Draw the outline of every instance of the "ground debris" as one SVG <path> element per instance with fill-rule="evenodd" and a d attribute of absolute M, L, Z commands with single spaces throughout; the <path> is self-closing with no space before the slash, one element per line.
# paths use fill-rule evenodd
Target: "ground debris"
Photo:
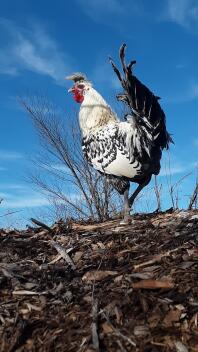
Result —
<path fill-rule="evenodd" d="M 119 226 L 119 220 L 112 220 L 102 223 L 90 224 L 59 221 L 51 227 L 34 219 L 33 223 L 38 227 L 29 227 L 24 231 L 0 229 L 0 352 L 64 352 L 95 352 L 194 352 L 198 350 L 198 211 L 180 211 L 155 214 L 136 214 L 131 225 Z"/>

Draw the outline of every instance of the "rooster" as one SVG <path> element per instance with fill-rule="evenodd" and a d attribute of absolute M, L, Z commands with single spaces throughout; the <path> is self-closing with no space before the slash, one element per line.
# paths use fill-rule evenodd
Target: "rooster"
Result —
<path fill-rule="evenodd" d="M 84 74 L 76 73 L 66 78 L 74 81 L 74 86 L 68 90 L 72 93 L 76 102 L 81 104 L 79 114 L 79 122 L 82 134 L 82 148 L 84 156 L 91 165 L 101 173 L 105 175 L 114 188 L 124 197 L 124 216 L 121 224 L 127 224 L 130 220 L 130 211 L 135 199 L 139 193 L 150 181 L 153 174 L 156 175 L 160 172 L 160 161 L 164 147 L 168 150 L 169 144 L 172 140 L 166 129 L 166 124 L 165 115 L 159 103 L 160 98 L 155 95 L 133 75 L 132 69 L 136 61 L 131 61 L 127 66 L 125 62 L 125 53 L 126 45 L 122 44 L 119 54 L 124 75 L 124 78 L 110 57 L 110 62 L 123 88 L 123 93 L 117 95 L 117 99 L 127 105 L 129 112 L 125 117 L 125 121 L 120 120 L 100 94 L 95 90 Z M 139 185 L 130 197 L 129 194 L 130 182 L 134 182 Z"/>

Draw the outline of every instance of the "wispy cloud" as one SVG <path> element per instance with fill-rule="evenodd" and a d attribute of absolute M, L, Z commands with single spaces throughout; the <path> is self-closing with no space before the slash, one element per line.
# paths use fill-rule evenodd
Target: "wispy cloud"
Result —
<path fill-rule="evenodd" d="M 181 70 L 186 68 L 188 66 L 185 64 L 179 63 L 176 65 L 176 69 Z"/>
<path fill-rule="evenodd" d="M 50 204 L 49 200 L 43 195 L 33 190 L 27 185 L 22 183 L 6 182 L 1 182 L 0 185 L 0 198 L 3 198 L 3 202 L 1 204 L 1 208 L 9 209 L 12 208 L 28 208 L 41 207 Z"/>
<path fill-rule="evenodd" d="M 197 162 L 193 162 L 192 165 L 193 168 L 198 169 L 198 160 Z M 198 147 L 198 144 L 197 145 Z"/>
<path fill-rule="evenodd" d="M 193 145 L 196 147 L 198 147 L 198 138 L 195 138 L 193 141 Z"/>
<path fill-rule="evenodd" d="M 6 171 L 7 169 L 8 168 L 2 167 L 0 167 L 0 171 Z"/>
<path fill-rule="evenodd" d="M 50 205 L 50 201 L 43 197 L 33 196 L 31 197 L 21 197 L 8 199 L 4 199 L 4 203 L 3 201 L 2 206 L 4 208 L 29 208 L 46 206 Z"/>
<path fill-rule="evenodd" d="M 52 164 L 51 167 L 58 171 L 61 171 L 66 172 L 70 171 L 68 167 L 66 165 L 56 164 Z"/>
<path fill-rule="evenodd" d="M 106 15 L 104 16 L 111 15 L 120 15 L 125 13 L 125 7 L 123 3 L 119 0 L 77 0 L 78 3 L 86 14 L 94 20 L 101 20 L 101 16 Z"/>
<path fill-rule="evenodd" d="M 178 0 L 180 1 L 172 0 L 167 0 L 166 3 L 166 17 L 173 22 L 174 22 L 181 26 L 190 28 L 192 26 L 197 25 L 198 17 L 198 5 L 197 0 Z"/>
<path fill-rule="evenodd" d="M 188 174 L 188 173 L 193 171 L 193 167 L 194 167 L 192 162 L 184 162 L 180 159 L 176 156 L 178 155 L 173 154 L 168 151 L 169 152 L 164 153 L 163 156 L 161 164 L 161 168 L 159 176 L 163 176 L 161 177 L 172 175 L 180 174 L 184 173 Z"/>
<path fill-rule="evenodd" d="M 0 198 L 5 198 L 7 195 L 7 193 L 1 192 L 0 193 Z"/>
<path fill-rule="evenodd" d="M 6 43 L 2 49 L 0 60 L 0 73 L 12 75 L 16 75 L 20 73 L 24 70 L 27 70 L 51 77 L 54 80 L 59 83 L 63 82 L 66 72 L 71 72 L 71 59 L 57 47 L 59 46 L 54 39 L 49 36 L 49 35 L 40 24 L 35 24 L 27 28 L 18 27 L 14 22 L 1 18 L 0 19 L 0 30 L 5 33 Z"/>
<path fill-rule="evenodd" d="M 170 174 L 173 175 L 185 172 L 186 171 L 186 167 L 185 167 L 181 165 L 175 165 L 170 167 L 170 171 L 169 168 L 167 166 L 163 165 L 160 172 L 159 176 L 166 176 Z"/>
<path fill-rule="evenodd" d="M 9 160 L 7 161 L 12 160 L 20 159 L 24 158 L 24 157 L 23 153 L 19 152 L 4 150 L 0 150 L 0 160 Z"/>
<path fill-rule="evenodd" d="M 92 75 L 95 84 L 96 81 L 96 84 L 105 84 L 109 87 L 115 89 L 121 89 L 121 85 L 117 77 L 114 73 L 108 61 L 106 59 L 106 63 L 97 63 L 97 66 L 93 72 Z"/>
<path fill-rule="evenodd" d="M 31 188 L 24 193 L 19 192 L 13 193 L 6 192 L 7 190 L 4 192 L 0 192 L 0 197 L 3 198 L 3 202 L 1 204 L 1 208 L 8 209 L 23 208 L 23 209 L 27 208 L 31 208 L 47 206 L 50 205 L 50 201 L 45 197 L 35 192 L 31 191 Z"/>
<path fill-rule="evenodd" d="M 27 190 L 27 186 L 23 184 L 15 183 L 8 183 L 2 182 L 4 183 L 0 183 L 0 189 L 13 190 Z"/>
<path fill-rule="evenodd" d="M 164 154 L 161 165 L 161 168 L 159 176 L 163 177 L 166 176 L 180 174 L 188 174 L 192 172 L 197 166 L 197 161 L 191 162 L 186 162 L 184 163 L 178 159 L 175 155 Z M 197 138 L 197 142 L 198 144 L 198 140 Z"/>
<path fill-rule="evenodd" d="M 131 18 L 143 18 L 146 20 L 160 22 L 158 21 L 173 22 L 187 29 L 191 29 L 198 28 L 198 5 L 197 0 L 164 0 L 152 6 L 147 1 L 129 0 L 122 1 L 120 0 L 76 0 L 76 1 L 86 15 L 96 22 L 100 22 L 120 28 L 125 26 L 126 22 L 131 21 Z"/>
<path fill-rule="evenodd" d="M 181 92 L 182 91 L 178 92 L 178 95 L 170 96 L 165 96 L 163 100 L 166 103 L 180 103 L 189 102 L 198 99 L 198 84 L 197 82 L 189 83 L 191 84 L 186 84 L 185 87 L 185 91 Z"/>

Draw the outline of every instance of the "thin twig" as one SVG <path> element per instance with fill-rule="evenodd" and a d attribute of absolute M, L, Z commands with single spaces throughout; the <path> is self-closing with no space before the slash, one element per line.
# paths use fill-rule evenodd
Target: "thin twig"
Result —
<path fill-rule="evenodd" d="M 98 329 L 98 299 L 96 299 L 93 301 L 92 310 L 92 324 L 91 328 L 92 334 L 92 340 L 94 348 L 97 352 L 101 351 L 100 350 L 99 344 Z"/>
<path fill-rule="evenodd" d="M 30 220 L 35 224 L 49 231 L 50 232 L 54 231 L 49 227 L 49 226 L 42 222 L 36 219 L 32 218 Z"/>
<path fill-rule="evenodd" d="M 136 270 L 137 269 L 145 266 L 149 266 L 156 263 L 156 262 L 160 262 L 162 258 L 169 256 L 172 252 L 173 253 L 178 250 L 182 248 L 183 247 L 179 247 L 177 248 L 176 248 L 172 250 L 170 250 L 165 253 L 159 254 L 160 255 L 155 255 L 152 259 L 145 262 L 144 262 L 134 265 L 134 269 Z"/>
<path fill-rule="evenodd" d="M 127 352 L 125 348 L 123 346 L 120 340 L 118 340 L 117 343 L 119 345 L 121 352 Z"/>
<path fill-rule="evenodd" d="M 112 329 L 116 335 L 120 337 L 124 340 L 128 342 L 128 343 L 134 347 L 136 347 L 136 343 L 133 341 L 128 337 L 121 333 L 118 329 L 114 327 L 105 313 L 104 312 L 102 313 L 104 317 Z"/>
<path fill-rule="evenodd" d="M 1 217 L 2 217 L 14 214 L 22 211 L 23 210 L 16 210 L 18 211 L 14 211 L 8 212 L 0 216 Z"/>
<path fill-rule="evenodd" d="M 198 180 L 197 183 L 192 195 L 190 199 L 190 204 L 189 202 L 188 210 L 192 210 L 194 203 L 196 208 L 196 203 L 198 196 Z"/>
<path fill-rule="evenodd" d="M 15 290 L 11 292 L 13 293 L 11 294 L 16 295 L 21 295 L 36 296 L 44 295 L 48 294 L 48 291 L 38 292 L 27 290 Z"/>
<path fill-rule="evenodd" d="M 58 243 L 53 240 L 51 240 L 50 243 L 57 251 L 62 257 L 71 267 L 74 271 L 76 268 L 76 267 L 73 261 L 63 247 Z"/>

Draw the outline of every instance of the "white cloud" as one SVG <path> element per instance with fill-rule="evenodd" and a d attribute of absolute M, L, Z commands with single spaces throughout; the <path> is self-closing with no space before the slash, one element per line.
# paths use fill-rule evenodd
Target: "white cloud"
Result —
<path fill-rule="evenodd" d="M 2 204 L 4 208 L 29 208 L 45 206 L 50 205 L 50 201 L 43 197 L 33 196 L 28 197 L 28 196 L 26 197 L 19 197 L 8 199 L 4 199 L 4 201 Z"/>
<path fill-rule="evenodd" d="M 7 193 L 0 192 L 0 198 L 4 198 L 7 197 Z"/>
<path fill-rule="evenodd" d="M 16 193 L 1 192 L 0 194 L 0 198 L 3 198 L 3 201 L 1 205 L 1 208 L 7 209 L 24 208 L 22 209 L 28 208 L 41 207 L 50 205 L 50 202 L 46 197 L 42 196 L 36 192 L 32 192 L 30 189 L 29 191 L 25 193 L 26 194 L 20 192 Z"/>
<path fill-rule="evenodd" d="M 25 156 L 22 153 L 13 151 L 4 150 L 0 150 L 0 160 L 12 160 L 21 159 Z"/>
<path fill-rule="evenodd" d="M 180 93 L 176 96 L 169 96 L 163 98 L 163 102 L 168 103 L 180 103 L 192 101 L 198 99 L 198 84 L 197 82 L 193 82 L 188 85 L 186 83 L 186 90 L 182 92 L 178 92 Z"/>
<path fill-rule="evenodd" d="M 52 164 L 51 167 L 58 171 L 69 172 L 70 170 L 66 165 L 60 164 Z"/>
<path fill-rule="evenodd" d="M 184 166 L 178 165 L 170 166 L 170 171 L 168 167 L 163 165 L 160 172 L 159 176 L 165 176 L 177 174 L 182 173 L 186 171 L 186 168 Z"/>
<path fill-rule="evenodd" d="M 2 52 L 0 58 L 0 73 L 12 75 L 16 75 L 25 70 L 27 70 L 51 77 L 53 79 L 58 83 L 62 83 L 67 72 L 73 71 L 71 68 L 71 60 L 67 55 L 62 53 L 57 44 L 38 23 L 33 25 L 28 29 L 18 27 L 11 21 L 0 18 L 0 27 L 1 31 L 4 31 L 6 39 L 6 43 L 2 49 Z"/>
<path fill-rule="evenodd" d="M 196 161 L 194 162 L 189 163 L 187 162 L 184 163 L 177 158 L 177 157 L 173 155 L 169 155 L 169 151 L 167 155 L 167 153 L 164 154 L 162 159 L 161 168 L 159 176 L 163 177 L 172 175 L 185 173 L 186 175 L 194 171 L 192 170 L 198 166 L 196 165 L 198 165 Z M 198 140 L 197 138 L 197 142 L 198 144 Z"/>
<path fill-rule="evenodd" d="M 185 64 L 180 63 L 176 65 L 176 69 L 181 70 L 179 69 L 184 69 L 188 66 Z"/>
<path fill-rule="evenodd" d="M 76 0 L 76 1 L 84 13 L 88 15 L 93 21 L 100 22 L 116 27 L 122 30 L 125 26 L 125 23 L 131 22 L 131 18 L 143 18 L 147 20 L 159 22 L 160 21 L 173 22 L 188 29 L 194 29 L 198 23 L 198 4 L 197 0 L 164 0 L 151 7 L 149 1 L 127 0 L 122 1 L 120 0 Z"/>
<path fill-rule="evenodd" d="M 167 4 L 166 15 L 167 19 L 168 19 L 184 27 L 189 27 L 193 26 L 197 24 L 198 16 L 198 5 L 197 0 L 167 0 L 166 3 Z"/>
<path fill-rule="evenodd" d="M 8 193 L 0 192 L 0 198 L 3 198 L 3 202 L 1 204 L 1 209 L 15 209 L 22 208 L 20 209 L 24 210 L 27 208 L 32 208 L 49 206 L 53 204 L 53 199 L 48 198 L 44 196 L 41 196 L 39 193 L 30 191 L 23 194 L 19 192 L 14 194 Z M 82 198 L 81 194 L 74 193 L 70 193 L 72 194 L 67 195 L 70 200 L 74 201 L 78 201 L 78 202 L 82 200 Z M 64 204 L 64 201 L 60 199 L 56 199 L 56 204 Z"/>
<path fill-rule="evenodd" d="M 163 153 L 163 157 L 161 163 L 161 168 L 159 176 L 163 176 L 162 177 L 166 176 L 179 174 L 183 173 L 187 173 L 191 171 L 192 171 L 192 164 L 185 162 L 185 163 L 180 160 L 177 156 L 168 151 Z"/>
<path fill-rule="evenodd" d="M 6 171 L 7 169 L 8 168 L 2 167 L 0 167 L 0 171 Z"/>
<path fill-rule="evenodd" d="M 193 145 L 197 147 L 198 147 L 198 138 L 195 138 L 193 141 Z"/>
<path fill-rule="evenodd" d="M 122 89 L 121 84 L 118 79 L 111 67 L 110 63 L 108 61 L 105 63 L 98 63 L 92 75 L 95 84 L 95 82 L 98 84 L 105 84 L 112 88 L 116 90 L 118 89 Z"/>
<path fill-rule="evenodd" d="M 193 162 L 191 165 L 193 168 L 198 169 L 198 162 Z M 197 145 L 198 147 L 198 144 Z"/>
<path fill-rule="evenodd" d="M 101 15 L 120 15 L 125 13 L 125 8 L 123 3 L 119 0 L 77 0 L 77 1 L 81 6 L 84 12 L 90 17 L 94 20 L 100 20 L 102 19 Z"/>
<path fill-rule="evenodd" d="M 191 85 L 190 94 L 193 98 L 198 98 L 198 83 L 194 83 Z"/>
<path fill-rule="evenodd" d="M 10 191 L 10 189 L 15 190 L 26 190 L 27 188 L 27 186 L 22 184 L 14 183 L 0 183 L 0 189 L 7 189 L 5 190 L 9 189 Z"/>

